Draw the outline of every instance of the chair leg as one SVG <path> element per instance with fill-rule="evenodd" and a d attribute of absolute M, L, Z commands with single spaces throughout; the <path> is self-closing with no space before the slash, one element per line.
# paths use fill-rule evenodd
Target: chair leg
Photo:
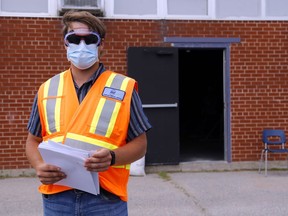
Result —
<path fill-rule="evenodd" d="M 262 173 L 261 172 L 263 165 L 263 161 L 264 163 L 263 158 L 264 150 L 262 150 L 261 153 L 261 155 L 259 163 L 258 173 Z M 288 161 L 287 162 L 287 167 L 288 165 Z M 288 155 L 287 158 L 288 159 Z"/>
<path fill-rule="evenodd" d="M 286 159 L 287 165 L 287 170 L 288 168 L 288 154 Z"/>
<path fill-rule="evenodd" d="M 265 176 L 267 176 L 267 172 L 268 160 L 268 151 L 265 151 Z"/>

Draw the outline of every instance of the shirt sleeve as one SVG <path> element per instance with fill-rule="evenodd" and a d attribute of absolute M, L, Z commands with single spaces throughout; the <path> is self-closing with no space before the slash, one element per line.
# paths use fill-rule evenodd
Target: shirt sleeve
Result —
<path fill-rule="evenodd" d="M 137 91 L 134 88 L 132 95 L 130 113 L 130 121 L 128 131 L 127 141 L 130 141 L 141 134 L 151 129 L 152 127 L 148 120 L 147 116 L 145 114 L 143 109 L 141 100 Z"/>
<path fill-rule="evenodd" d="M 41 126 L 39 113 L 38 108 L 37 102 L 38 100 L 38 94 L 36 94 L 34 98 L 34 103 L 33 101 L 32 109 L 30 115 L 30 116 L 27 127 L 28 131 L 35 136 L 40 137 L 42 137 L 41 133 L 42 129 Z"/>

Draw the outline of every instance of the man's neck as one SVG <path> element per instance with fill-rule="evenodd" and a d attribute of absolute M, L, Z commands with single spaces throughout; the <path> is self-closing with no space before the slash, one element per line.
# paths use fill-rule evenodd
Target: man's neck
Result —
<path fill-rule="evenodd" d="M 71 70 L 74 81 L 77 83 L 78 87 L 80 87 L 96 72 L 99 67 L 99 62 L 98 62 L 91 67 L 87 69 L 83 70 L 81 70 L 77 68 L 73 65 L 71 65 Z"/>

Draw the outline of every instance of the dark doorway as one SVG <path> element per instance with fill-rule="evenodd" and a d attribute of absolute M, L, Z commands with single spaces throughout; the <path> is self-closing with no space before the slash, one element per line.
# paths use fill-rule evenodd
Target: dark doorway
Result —
<path fill-rule="evenodd" d="M 225 62 L 224 55 L 225 49 L 219 48 L 195 48 L 155 47 L 130 47 L 128 50 L 128 75 L 134 78 L 138 81 L 139 91 L 142 101 L 144 109 L 153 127 L 147 134 L 148 140 L 148 147 L 145 161 L 146 165 L 163 164 L 177 164 L 180 162 L 206 160 L 225 160 L 224 121 L 224 89 L 223 85 L 224 75 L 224 66 Z"/>
<path fill-rule="evenodd" d="M 223 89 L 223 67 L 224 63 L 223 58 L 223 49 L 211 49 L 179 48 L 179 106 L 180 110 L 179 114 L 180 136 L 180 162 L 200 160 L 224 160 L 224 114 Z"/>

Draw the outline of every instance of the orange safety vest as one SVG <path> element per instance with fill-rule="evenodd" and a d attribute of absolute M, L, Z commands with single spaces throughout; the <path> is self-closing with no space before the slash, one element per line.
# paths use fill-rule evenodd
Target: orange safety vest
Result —
<path fill-rule="evenodd" d="M 87 150 L 91 150 L 95 149 L 99 146 L 112 150 L 117 148 L 126 144 L 127 135 L 130 117 L 130 107 L 132 94 L 134 87 L 137 91 L 137 82 L 133 79 L 123 75 L 110 71 L 106 71 L 102 73 L 93 85 L 81 103 L 79 104 L 74 85 L 72 75 L 70 69 L 54 76 L 41 85 L 38 92 L 38 105 L 42 131 L 43 140 L 46 141 L 49 139 L 61 143 L 69 143 L 71 146 Z M 129 176 L 130 164 L 118 166 L 111 166 L 106 172 L 99 172 L 99 178 L 100 186 L 106 190 L 119 196 L 123 201 L 127 201 L 127 185 Z M 52 194 L 72 189 L 69 187 L 54 184 L 52 185 L 41 185 L 38 190 L 44 194 Z"/>

